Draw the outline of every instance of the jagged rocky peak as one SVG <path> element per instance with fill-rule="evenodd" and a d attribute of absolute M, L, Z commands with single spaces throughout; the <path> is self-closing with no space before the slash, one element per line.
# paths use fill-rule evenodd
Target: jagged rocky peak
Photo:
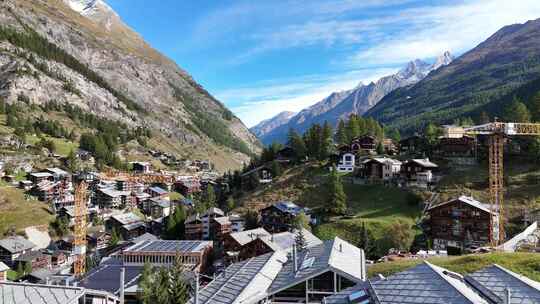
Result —
<path fill-rule="evenodd" d="M 425 74 L 430 69 L 430 65 L 428 63 L 421 60 L 417 59 L 409 62 L 403 69 L 398 72 L 398 76 L 405 79 L 410 78 L 415 75 L 420 74 Z"/>
<path fill-rule="evenodd" d="M 90 16 L 95 15 L 101 13 L 107 13 L 116 14 L 113 9 L 102 0 L 64 0 L 64 2 L 70 6 L 70 8 L 84 16 Z"/>
<path fill-rule="evenodd" d="M 443 55 L 438 56 L 435 62 L 432 66 L 432 70 L 435 70 L 442 66 L 448 65 L 449 64 L 454 60 L 454 56 L 448 51 L 447 51 L 442 54 Z"/>

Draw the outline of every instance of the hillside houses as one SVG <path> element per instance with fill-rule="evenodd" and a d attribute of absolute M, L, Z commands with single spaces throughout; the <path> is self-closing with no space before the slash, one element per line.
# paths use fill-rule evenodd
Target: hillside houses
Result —
<path fill-rule="evenodd" d="M 261 221 L 262 227 L 268 231 L 273 233 L 289 231 L 293 228 L 294 220 L 300 213 L 304 213 L 309 219 L 309 215 L 311 212 L 309 209 L 300 207 L 292 202 L 286 201 L 282 201 L 273 204 L 261 210 L 260 211 Z"/>
<path fill-rule="evenodd" d="M 465 196 L 461 196 L 457 198 L 431 207 L 426 212 L 428 218 L 426 221 L 426 232 L 433 241 L 433 247 L 436 249 L 446 249 L 450 247 L 460 250 L 473 246 L 483 246 L 499 240 L 499 216 L 497 211 L 491 209 L 489 205 L 480 202 L 470 197 Z"/>

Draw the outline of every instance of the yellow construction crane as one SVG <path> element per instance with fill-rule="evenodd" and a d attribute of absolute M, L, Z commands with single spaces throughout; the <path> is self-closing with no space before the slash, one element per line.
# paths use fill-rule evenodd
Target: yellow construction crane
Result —
<path fill-rule="evenodd" d="M 469 127 L 463 129 L 464 134 L 475 135 L 484 135 L 489 136 L 489 182 L 490 202 L 492 210 L 498 209 L 499 215 L 499 233 L 498 242 L 502 242 L 505 236 L 504 223 L 504 187 L 503 183 L 504 177 L 503 163 L 504 145 L 505 136 L 535 136 L 540 135 L 540 124 L 536 123 L 528 123 L 494 122 L 481 125 Z"/>
<path fill-rule="evenodd" d="M 87 212 L 87 185 L 83 180 L 76 186 L 75 193 L 75 209 L 74 211 L 75 215 L 74 238 L 74 251 L 75 255 L 74 268 L 74 276 L 79 277 L 85 273 L 86 267 L 86 246 L 87 242 L 86 240 L 87 224 L 86 220 Z"/>

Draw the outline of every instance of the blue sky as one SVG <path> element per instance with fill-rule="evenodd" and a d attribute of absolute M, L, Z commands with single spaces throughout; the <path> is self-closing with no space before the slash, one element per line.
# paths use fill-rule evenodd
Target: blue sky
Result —
<path fill-rule="evenodd" d="M 250 127 L 285 110 L 298 111 L 317 102 L 332 92 L 352 88 L 361 82 L 365 83 L 395 72 L 409 61 L 418 58 L 429 61 L 448 50 L 456 56 L 474 47 L 504 25 L 540 18 L 540 0 L 530 0 L 423 1 L 415 0 L 357 0 L 307 1 L 267 0 L 248 1 L 106 0 L 128 24 L 143 36 L 150 44 L 174 60 L 210 92 L 225 104 Z"/>

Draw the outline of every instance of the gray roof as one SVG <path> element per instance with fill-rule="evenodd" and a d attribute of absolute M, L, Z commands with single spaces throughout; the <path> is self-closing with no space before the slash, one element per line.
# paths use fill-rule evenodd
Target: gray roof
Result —
<path fill-rule="evenodd" d="M 147 232 L 137 237 L 132 240 L 133 243 L 138 243 L 144 241 L 153 241 L 158 240 L 158 237 L 153 234 Z"/>
<path fill-rule="evenodd" d="M 152 202 L 152 207 L 157 206 L 161 207 L 162 208 L 170 208 L 173 204 L 171 201 L 160 198 L 153 198 L 149 200 Z"/>
<path fill-rule="evenodd" d="M 143 270 L 144 266 L 123 265 L 122 262 L 108 258 L 98 266 L 86 274 L 79 282 L 79 286 L 96 290 L 101 290 L 116 294 L 117 294 L 120 288 L 120 279 L 121 269 L 125 268 L 124 286 L 126 290 L 132 286 L 136 286 Z"/>
<path fill-rule="evenodd" d="M 80 298 L 84 295 L 84 289 L 76 287 L 56 286 L 20 283 L 4 282 L 0 282 L 0 302 L 3 304 L 74 304 L 78 303 Z"/>
<path fill-rule="evenodd" d="M 0 240 L 0 247 L 1 247 L 10 252 L 13 253 L 21 252 L 27 250 L 31 249 L 36 246 L 36 245 L 31 242 L 20 236 L 12 236 L 14 237 L 10 237 L 3 239 Z"/>
<path fill-rule="evenodd" d="M 488 302 L 483 299 L 463 282 L 460 275 L 452 273 L 440 267 L 425 262 L 421 264 L 402 272 L 392 275 L 387 278 L 372 282 L 372 287 L 380 304 L 429 303 L 470 304 L 487 304 Z"/>
<path fill-rule="evenodd" d="M 354 286 L 341 291 L 331 296 L 325 297 L 324 303 L 329 304 L 348 304 L 353 303 L 349 299 L 355 297 L 360 296 L 361 299 L 369 298 L 369 283 L 365 282 L 361 282 Z M 365 302 L 353 302 L 360 304 L 367 304 L 372 303 L 369 299 Z"/>
<path fill-rule="evenodd" d="M 9 270 L 10 269 L 7 265 L 0 261 L 0 272 L 3 271 Z"/>
<path fill-rule="evenodd" d="M 142 220 L 139 216 L 132 212 L 127 212 L 129 213 L 125 213 L 114 215 L 113 214 L 112 218 L 117 221 L 123 225 L 126 225 L 135 223 L 142 222 Z"/>
<path fill-rule="evenodd" d="M 332 240 L 326 241 L 320 245 L 308 248 L 298 253 L 297 262 L 298 271 L 295 274 L 292 258 L 285 264 L 270 287 L 269 293 L 273 294 L 311 278 L 329 271 L 333 271 L 354 282 L 360 281 L 362 278 L 361 254 L 362 250 L 337 237 Z"/>
<path fill-rule="evenodd" d="M 155 240 L 153 241 L 143 241 L 135 244 L 127 248 L 123 251 L 124 253 L 135 252 L 198 252 L 204 251 L 207 247 L 212 246 L 212 241 L 202 241 L 196 240 L 192 241 L 184 240 Z"/>
<path fill-rule="evenodd" d="M 438 168 L 438 165 L 432 162 L 427 158 L 425 159 L 413 159 L 409 161 L 414 162 L 424 167 L 429 168 Z"/>
<path fill-rule="evenodd" d="M 502 303 L 505 297 L 506 289 L 510 290 L 510 304 L 540 303 L 540 283 L 510 271 L 498 265 L 494 265 L 484 268 L 465 277 L 466 281 L 495 303 Z"/>
<path fill-rule="evenodd" d="M 233 238 L 236 242 L 242 246 L 254 240 L 259 237 L 264 236 L 270 236 L 270 233 L 263 228 L 257 228 L 255 229 L 247 230 L 230 234 L 230 237 Z"/>
<path fill-rule="evenodd" d="M 360 258 L 361 250 L 346 242 L 336 237 L 334 240 L 327 241 L 321 245 L 310 248 L 299 253 L 298 264 L 299 269 L 295 274 L 292 258 L 284 251 L 278 251 L 259 256 L 233 264 L 220 275 L 199 292 L 199 304 L 255 303 L 282 290 L 286 289 L 306 280 L 329 271 L 334 271 L 345 277 L 357 282 L 362 278 L 362 272 Z M 195 299 L 191 299 L 188 303 L 193 303 Z"/>
<path fill-rule="evenodd" d="M 264 241 L 273 243 L 275 246 L 281 250 L 288 251 L 292 250 L 292 247 L 296 244 L 297 230 L 290 232 L 283 232 L 275 234 L 262 237 Z M 306 247 L 311 247 L 323 244 L 323 242 L 309 231 L 306 229 L 302 228 L 302 230 L 306 244 Z"/>
<path fill-rule="evenodd" d="M 213 208 L 210 208 L 201 216 L 204 217 L 211 215 L 217 215 L 224 216 L 225 213 L 220 209 L 215 207 L 211 207 Z"/>
<path fill-rule="evenodd" d="M 476 208 L 484 211 L 488 213 L 497 214 L 497 212 L 492 212 L 490 206 L 491 205 L 484 204 L 478 201 L 471 197 L 465 196 L 460 196 L 459 198 L 455 199 L 430 207 L 428 210 L 431 210 L 439 207 L 453 202 L 458 201 L 462 202 Z"/>
<path fill-rule="evenodd" d="M 223 217 L 218 217 L 214 218 L 215 221 L 221 225 L 224 225 L 231 224 L 230 219 L 229 221 L 229 217 L 225 216 Z"/>
<path fill-rule="evenodd" d="M 226 269 L 226 270 L 199 292 L 198 299 L 200 304 L 210 304 L 255 303 L 266 295 L 266 291 L 281 268 L 283 263 L 287 260 L 286 254 L 279 252 L 266 254 L 233 264 Z M 188 303 L 194 303 L 193 297 Z"/>

